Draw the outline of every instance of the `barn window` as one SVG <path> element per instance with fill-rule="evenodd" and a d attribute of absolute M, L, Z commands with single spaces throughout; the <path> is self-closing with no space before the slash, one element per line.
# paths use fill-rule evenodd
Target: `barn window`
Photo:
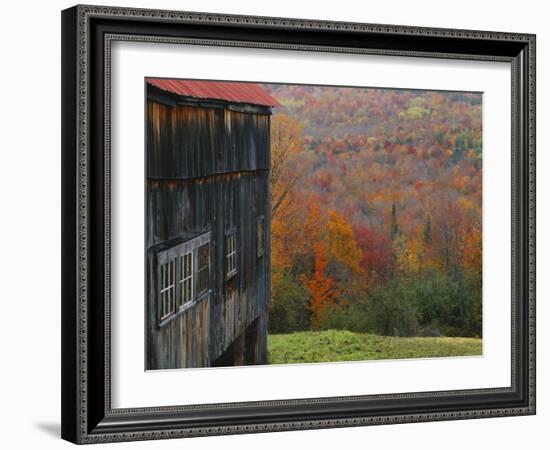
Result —
<path fill-rule="evenodd" d="M 257 257 L 259 258 L 263 256 L 264 252 L 265 222 L 264 216 L 261 216 L 257 218 Z"/>
<path fill-rule="evenodd" d="M 179 282 L 180 286 L 179 295 L 179 300 L 178 308 L 193 300 L 193 258 L 193 253 L 191 250 L 180 257 L 180 273 Z"/>
<path fill-rule="evenodd" d="M 162 265 L 160 269 L 161 275 L 160 295 L 161 313 L 161 320 L 173 314 L 175 307 L 175 260 L 172 260 L 167 263 Z"/>
<path fill-rule="evenodd" d="M 209 282 L 210 258 L 210 249 L 209 242 L 197 248 L 198 249 L 197 254 L 198 252 L 197 279 L 197 295 L 200 295 L 208 290 Z"/>
<path fill-rule="evenodd" d="M 226 238 L 226 276 L 230 277 L 237 273 L 237 240 L 236 233 L 234 232 L 227 235 Z"/>
<path fill-rule="evenodd" d="M 164 247 L 157 254 L 158 300 L 158 312 L 159 326 L 162 326 L 178 317 L 195 304 L 203 299 L 207 298 L 210 290 L 210 246 L 211 232 L 193 234 L 186 239 L 175 240 L 173 245 L 168 248 Z"/>

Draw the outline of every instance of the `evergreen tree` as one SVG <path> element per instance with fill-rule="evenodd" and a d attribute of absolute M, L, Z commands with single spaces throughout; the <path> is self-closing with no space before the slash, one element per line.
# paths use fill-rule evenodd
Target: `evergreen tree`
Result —
<path fill-rule="evenodd" d="M 392 242 L 400 233 L 400 231 L 398 223 L 397 224 L 396 209 L 395 203 L 396 202 L 392 203 L 392 207 L 391 226 L 390 235 Z"/>
<path fill-rule="evenodd" d="M 429 245 L 432 241 L 431 228 L 431 216 L 428 214 L 424 227 L 423 232 L 424 242 Z"/>

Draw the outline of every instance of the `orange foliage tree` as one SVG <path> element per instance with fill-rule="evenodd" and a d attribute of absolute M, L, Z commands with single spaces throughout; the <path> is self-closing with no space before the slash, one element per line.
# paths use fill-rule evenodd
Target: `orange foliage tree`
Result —
<path fill-rule="evenodd" d="M 309 271 L 312 266 L 314 254 L 314 244 L 324 239 L 326 218 L 319 207 L 317 195 L 305 198 L 292 191 L 284 200 L 277 216 L 272 220 L 271 229 L 271 256 L 272 270 L 276 274 L 287 270 L 300 268 L 301 271 Z"/>
<path fill-rule="evenodd" d="M 339 294 L 334 285 L 334 278 L 331 276 L 326 276 L 325 272 L 327 265 L 326 252 L 324 243 L 322 241 L 315 244 L 314 249 L 315 259 L 314 270 L 311 279 L 302 274 L 301 280 L 304 286 L 310 295 L 309 309 L 311 313 L 311 321 L 313 328 L 319 328 L 322 320 L 323 313 L 328 305 L 336 305 L 336 300 Z"/>
<path fill-rule="evenodd" d="M 482 269 L 482 251 L 481 226 L 475 226 L 466 234 L 464 247 L 463 261 L 464 269 L 468 272 L 476 276 L 481 277 Z"/>

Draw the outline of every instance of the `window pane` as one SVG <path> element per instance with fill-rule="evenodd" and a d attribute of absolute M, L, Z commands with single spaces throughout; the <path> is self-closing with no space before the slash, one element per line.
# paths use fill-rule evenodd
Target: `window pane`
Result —
<path fill-rule="evenodd" d="M 204 292 L 208 289 L 209 279 L 209 254 L 210 250 L 209 247 L 209 243 L 203 245 L 198 248 L 198 270 L 197 291 L 199 295 Z"/>
<path fill-rule="evenodd" d="M 198 264 L 199 270 L 209 264 L 209 245 L 207 242 L 207 244 L 200 246 L 198 250 Z"/>
<path fill-rule="evenodd" d="M 226 240 L 225 242 L 226 246 L 225 257 L 225 262 L 226 276 L 232 275 L 236 272 L 237 268 L 237 261 L 236 257 L 237 251 L 237 241 L 236 232 L 226 236 Z"/>
<path fill-rule="evenodd" d="M 159 307 L 161 318 L 164 318 L 170 315 L 175 310 L 175 259 L 165 264 L 161 265 L 160 270 L 160 278 L 159 282 L 160 288 L 159 297 L 160 307 Z"/>
<path fill-rule="evenodd" d="M 179 281 L 180 289 L 178 307 L 180 307 L 189 302 L 193 299 L 192 283 L 193 275 L 193 252 L 188 252 L 180 257 L 180 277 Z"/>
<path fill-rule="evenodd" d="M 188 253 L 185 258 L 186 260 L 186 270 L 185 275 L 186 277 L 190 277 L 192 273 L 192 253 Z"/>

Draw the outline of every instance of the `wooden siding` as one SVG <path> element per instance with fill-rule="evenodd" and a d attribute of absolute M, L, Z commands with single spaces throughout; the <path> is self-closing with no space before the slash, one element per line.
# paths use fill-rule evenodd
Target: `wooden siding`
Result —
<path fill-rule="evenodd" d="M 269 115 L 250 114 L 224 109 L 182 105 L 170 106 L 148 100 L 147 111 L 147 244 L 148 249 L 147 332 L 147 369 L 210 366 L 240 340 L 245 340 L 244 363 L 266 363 L 266 322 L 269 285 Z M 210 296 L 160 328 L 157 320 L 158 288 L 155 272 L 157 252 L 192 235 L 211 231 L 210 251 Z M 225 275 L 226 234 L 231 231 L 237 235 L 237 273 L 228 280 Z M 264 255 L 257 257 L 257 219 L 260 215 L 265 217 Z M 235 358 L 232 363 L 240 364 L 239 358 Z"/>
<path fill-rule="evenodd" d="M 149 178 L 164 179 L 184 179 L 205 177 L 215 174 L 269 169 L 269 115 L 251 114 L 224 109 L 179 105 L 174 107 L 149 100 L 147 114 L 148 118 L 147 147 L 147 174 Z"/>
<path fill-rule="evenodd" d="M 159 328 L 156 322 L 151 322 L 152 328 L 147 338 L 149 350 L 155 349 L 147 353 L 147 369 L 167 369 L 185 367 L 207 367 L 211 365 L 209 347 L 210 309 L 210 297 L 206 296 L 175 319 Z M 155 306 L 152 301 L 148 306 L 149 314 L 156 318 Z"/>

